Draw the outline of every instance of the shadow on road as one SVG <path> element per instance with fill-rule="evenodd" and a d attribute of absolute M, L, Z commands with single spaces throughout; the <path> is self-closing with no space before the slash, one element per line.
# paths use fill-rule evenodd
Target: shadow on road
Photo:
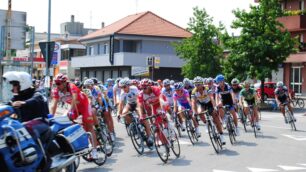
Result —
<path fill-rule="evenodd" d="M 270 139 L 277 139 L 277 137 L 273 136 L 266 135 L 262 135 L 257 138 Z"/>
<path fill-rule="evenodd" d="M 171 160 L 170 158 L 168 163 L 169 165 L 178 166 L 187 166 L 191 164 L 191 160 L 184 159 L 187 157 L 183 156 L 185 157 L 181 157 L 174 159 L 171 158 Z"/>
<path fill-rule="evenodd" d="M 225 149 L 223 150 L 221 150 L 220 154 L 219 152 L 220 155 L 233 156 L 238 156 L 239 154 L 239 153 L 233 150 Z"/>
<path fill-rule="evenodd" d="M 99 172 L 103 171 L 104 172 L 109 172 L 114 170 L 110 168 L 100 167 L 96 167 L 94 168 L 88 168 L 80 170 L 76 170 L 79 172 Z"/>
<path fill-rule="evenodd" d="M 238 141 L 236 144 L 237 146 L 241 146 L 254 147 L 258 145 L 257 143 L 251 142 L 242 141 Z"/>
<path fill-rule="evenodd" d="M 114 152 L 112 153 L 117 153 L 115 154 L 120 153 L 124 150 L 122 150 L 123 146 L 125 146 L 124 141 L 123 143 L 124 139 L 122 138 L 117 137 L 115 141 L 115 143 Z"/>

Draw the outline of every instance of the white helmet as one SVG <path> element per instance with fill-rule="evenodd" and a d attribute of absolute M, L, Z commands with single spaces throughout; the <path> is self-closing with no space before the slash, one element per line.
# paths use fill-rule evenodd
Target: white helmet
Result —
<path fill-rule="evenodd" d="M 130 84 L 131 83 L 129 78 L 124 78 L 120 80 L 119 83 L 119 87 L 129 86 Z"/>
<path fill-rule="evenodd" d="M 277 87 L 283 87 L 284 85 L 285 84 L 281 81 L 280 81 L 278 82 L 277 83 Z"/>
<path fill-rule="evenodd" d="M 3 79 L 10 83 L 14 81 L 19 82 L 20 87 L 20 91 L 23 91 L 31 87 L 32 85 L 32 80 L 30 74 L 29 74 L 26 72 L 10 71 L 11 72 L 7 72 L 3 75 Z"/>
<path fill-rule="evenodd" d="M 84 81 L 84 86 L 93 85 L 94 85 L 94 81 L 92 79 L 88 79 Z"/>

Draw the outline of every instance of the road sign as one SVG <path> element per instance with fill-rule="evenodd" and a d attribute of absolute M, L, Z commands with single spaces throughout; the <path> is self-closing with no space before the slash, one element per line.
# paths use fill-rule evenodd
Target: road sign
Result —
<path fill-rule="evenodd" d="M 160 59 L 160 57 L 154 57 L 154 67 L 155 69 L 159 69 Z"/>
<path fill-rule="evenodd" d="M 138 67 L 132 66 L 131 75 L 134 76 L 139 76 L 148 75 L 149 74 L 149 70 L 148 67 Z"/>
<path fill-rule="evenodd" d="M 52 59 L 55 45 L 55 42 L 40 42 L 39 45 L 44 58 L 46 63 L 47 63 L 47 68 L 49 68 L 51 64 Z M 48 54 L 48 63 L 46 60 L 47 52 Z M 48 53 L 47 50 L 47 45 L 48 47 Z"/>

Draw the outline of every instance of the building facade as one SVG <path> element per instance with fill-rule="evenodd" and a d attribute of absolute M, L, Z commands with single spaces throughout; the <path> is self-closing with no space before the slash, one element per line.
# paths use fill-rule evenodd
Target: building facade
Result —
<path fill-rule="evenodd" d="M 290 33 L 291 33 L 292 37 L 298 37 L 299 43 L 300 41 L 299 48 L 299 52 L 295 54 L 291 54 L 287 59 L 283 65 L 284 83 L 291 88 L 298 94 L 302 95 L 306 95 L 306 18 L 305 13 L 306 5 L 305 0 L 283 0 L 279 3 L 287 15 L 278 19 Z"/>
<path fill-rule="evenodd" d="M 147 71 L 147 58 L 153 56 L 159 58 L 160 62 L 157 68 L 150 72 L 150 77 L 154 79 L 161 79 L 168 78 L 177 80 L 182 79 L 181 72 L 181 68 L 184 63 L 176 54 L 172 43 L 178 42 L 185 38 L 192 36 L 192 34 L 184 29 L 160 17 L 150 11 L 128 16 L 112 24 L 85 36 L 80 39 L 80 42 L 86 46 L 86 56 L 80 57 L 72 57 L 72 67 L 80 69 L 80 77 L 95 77 L 103 81 L 109 78 L 125 77 L 140 78 L 144 76 L 139 76 L 133 73 L 135 68 L 142 68 Z"/>

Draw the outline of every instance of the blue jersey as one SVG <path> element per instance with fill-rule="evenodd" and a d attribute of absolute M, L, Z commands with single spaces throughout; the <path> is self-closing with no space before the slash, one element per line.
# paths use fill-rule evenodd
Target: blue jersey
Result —
<path fill-rule="evenodd" d="M 107 95 L 109 99 L 113 99 L 113 85 L 105 85 L 105 87 L 107 91 Z"/>

